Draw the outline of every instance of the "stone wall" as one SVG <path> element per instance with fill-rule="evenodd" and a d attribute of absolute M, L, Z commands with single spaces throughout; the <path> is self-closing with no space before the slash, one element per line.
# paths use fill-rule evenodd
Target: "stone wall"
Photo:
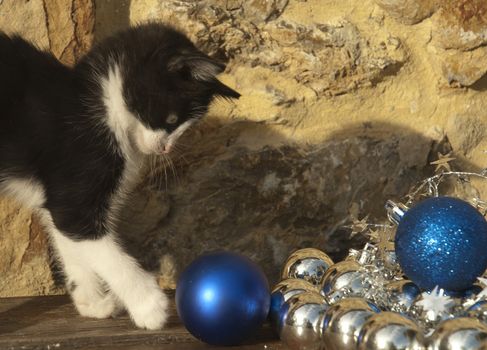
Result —
<path fill-rule="evenodd" d="M 148 269 L 161 272 L 161 286 L 174 287 L 178 271 L 201 252 L 223 248 L 245 253 L 263 266 L 271 280 L 276 280 L 279 269 L 289 252 L 300 247 L 311 246 L 321 248 L 338 260 L 350 246 L 361 245 L 361 237 L 350 239 L 348 231 L 342 228 L 352 212 L 360 217 L 384 218 L 383 204 L 387 198 L 400 198 L 411 185 L 434 170 L 429 164 L 441 152 L 453 151 L 457 168 L 478 170 L 487 166 L 487 7 L 483 0 L 378 0 L 348 1 L 322 0 L 136 0 L 119 2 L 98 0 L 96 4 L 94 39 L 101 39 L 117 29 L 148 20 L 161 20 L 171 23 L 187 33 L 202 49 L 227 63 L 227 70 L 220 78 L 243 94 L 238 102 L 216 101 L 205 121 L 182 141 L 179 154 L 173 155 L 174 170 L 163 163 L 153 165 L 152 176 L 148 176 L 131 199 L 120 229 L 128 247 Z M 51 293 L 41 239 L 36 241 L 29 215 L 10 206 L 0 209 L 2 239 L 2 270 L 17 278 L 0 288 L 0 295 Z M 47 31 L 35 30 L 37 17 L 33 16 L 20 28 L 35 41 L 46 44 Z M 30 264 L 21 259 L 30 246 L 40 247 L 28 257 L 39 259 Z M 6 28 L 1 15 L 10 1 L 3 0 L 0 4 L 0 29 Z"/>

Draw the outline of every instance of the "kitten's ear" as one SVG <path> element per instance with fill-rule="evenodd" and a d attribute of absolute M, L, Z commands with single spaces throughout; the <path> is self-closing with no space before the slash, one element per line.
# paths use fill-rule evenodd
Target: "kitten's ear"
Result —
<path fill-rule="evenodd" d="M 214 95 L 220 96 L 226 98 L 233 98 L 237 99 L 242 95 L 236 91 L 224 84 L 215 78 L 214 79 L 213 83 L 212 81 L 212 86 L 214 93 Z"/>
<path fill-rule="evenodd" d="M 171 60 L 168 65 L 168 69 L 173 72 L 179 72 L 183 74 L 188 75 L 192 78 L 199 81 L 204 82 L 209 84 L 213 90 L 215 95 L 227 98 L 239 98 L 240 94 L 234 90 L 219 81 L 216 76 L 225 70 L 225 65 L 212 59 L 209 57 L 201 55 L 186 55 L 176 57 Z"/>
<path fill-rule="evenodd" d="M 210 58 L 206 56 L 200 55 L 183 55 L 172 58 L 169 62 L 168 65 L 168 70 L 173 72 L 190 73 L 191 77 L 197 80 L 202 81 L 210 81 L 215 78 L 215 76 L 223 72 L 225 68 L 225 65 Z"/>

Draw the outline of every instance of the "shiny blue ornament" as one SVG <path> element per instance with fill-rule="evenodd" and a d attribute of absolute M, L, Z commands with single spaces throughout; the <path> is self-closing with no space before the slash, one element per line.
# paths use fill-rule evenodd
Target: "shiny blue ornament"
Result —
<path fill-rule="evenodd" d="M 483 290 L 483 288 L 478 285 L 473 285 L 472 287 L 462 292 L 461 298 L 473 298 Z"/>
<path fill-rule="evenodd" d="M 475 281 L 487 268 L 487 223 L 485 219 L 476 209 L 466 202 L 456 198 L 446 197 L 432 197 L 422 201 L 404 213 L 398 224 L 395 240 L 395 248 L 398 261 L 406 276 L 422 288 L 428 290 L 432 289 L 436 286 L 451 291 L 462 291 L 472 286 Z"/>
<path fill-rule="evenodd" d="M 464 290 L 458 291 L 444 290 L 444 294 L 451 297 L 456 298 L 473 298 L 479 293 L 483 290 L 480 286 L 474 284 L 469 288 Z"/>
<path fill-rule="evenodd" d="M 236 345 L 249 338 L 256 332 L 268 315 L 270 304 L 270 294 L 268 282 L 262 270 L 254 263 L 243 255 L 227 252 L 219 252 L 202 256 L 193 261 L 182 273 L 177 284 L 176 293 L 176 305 L 179 316 L 189 332 L 199 339 L 207 343 L 215 345 Z"/>

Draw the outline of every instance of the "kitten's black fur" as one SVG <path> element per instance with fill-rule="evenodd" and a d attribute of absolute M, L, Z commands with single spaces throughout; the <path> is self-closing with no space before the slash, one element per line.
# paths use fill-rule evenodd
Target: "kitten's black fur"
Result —
<path fill-rule="evenodd" d="M 62 65 L 51 55 L 36 48 L 19 37 L 0 34 L 0 192 L 10 194 L 37 211 L 50 236 L 52 245 L 66 277 L 66 286 L 79 313 L 85 317 L 107 318 L 125 308 L 138 327 L 159 330 L 167 320 L 167 300 L 154 277 L 145 271 L 118 243 L 116 221 L 120 207 L 136 181 L 146 155 L 167 154 L 182 133 L 207 111 L 208 105 L 214 97 L 236 98 L 240 95 L 217 80 L 215 76 L 225 68 L 201 52 L 182 34 L 164 25 L 152 23 L 129 29 L 106 40 L 95 47 L 72 68 Z"/>
<path fill-rule="evenodd" d="M 182 34 L 166 26 L 153 23 L 124 31 L 102 42 L 96 46 L 72 68 L 64 66 L 51 55 L 36 48 L 18 36 L 0 35 L 0 191 L 3 182 L 11 178 L 34 178 L 42 183 L 46 197 L 44 208 L 50 212 L 55 226 L 66 235 L 76 240 L 95 239 L 107 233 L 106 224 L 109 197 L 116 189 L 125 165 L 122 154 L 117 149 L 117 141 L 110 129 L 101 122 L 106 112 L 98 77 L 107 75 L 111 62 L 120 62 L 124 80 L 123 95 L 129 110 L 151 129 L 164 129 L 169 132 L 188 119 L 201 116 L 215 96 L 238 98 L 239 94 L 214 78 L 214 74 L 222 71 L 224 67 L 201 52 Z M 181 118 L 173 125 L 165 123 L 166 116 L 174 111 Z"/>

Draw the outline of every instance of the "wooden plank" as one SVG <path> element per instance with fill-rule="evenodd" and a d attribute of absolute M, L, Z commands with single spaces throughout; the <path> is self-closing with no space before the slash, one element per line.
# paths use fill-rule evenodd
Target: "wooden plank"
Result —
<path fill-rule="evenodd" d="M 178 319 L 174 303 L 174 293 L 168 293 L 172 299 L 168 325 L 161 331 L 152 331 L 136 329 L 126 314 L 114 319 L 97 319 L 85 318 L 78 315 L 68 296 L 56 296 L 13 298 L 0 299 L 0 349 L 21 350 L 42 349 L 69 349 L 106 350 L 119 349 L 132 350 L 171 350 L 208 349 L 215 348 L 199 341 L 190 335 Z M 267 323 L 253 340 L 234 349 L 283 349 L 282 345 L 276 338 Z"/>

